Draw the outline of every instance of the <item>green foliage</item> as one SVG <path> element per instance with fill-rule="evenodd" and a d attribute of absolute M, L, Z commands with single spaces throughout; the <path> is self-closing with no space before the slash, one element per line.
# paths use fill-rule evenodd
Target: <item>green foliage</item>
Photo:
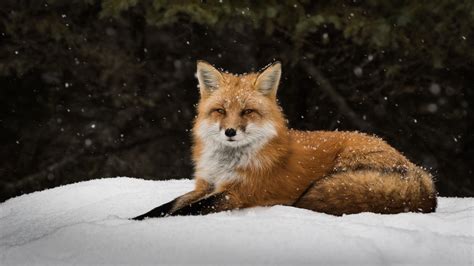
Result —
<path fill-rule="evenodd" d="M 127 10 L 137 5 L 138 0 L 103 0 L 102 3 L 102 10 L 100 14 L 101 17 L 106 17 L 111 16 L 118 17 L 122 11 Z"/>
<path fill-rule="evenodd" d="M 329 25 L 342 32 L 345 38 L 360 45 L 364 45 L 377 49 L 390 49 L 429 56 L 431 63 L 437 67 L 442 67 L 443 63 L 449 60 L 445 53 L 439 53 L 437 47 L 450 47 L 454 52 L 456 56 L 467 56 L 469 61 L 474 59 L 474 50 L 467 39 L 472 37 L 472 25 L 474 25 L 474 10 L 472 2 L 451 0 L 439 1 L 371 1 L 364 3 L 343 1 L 319 2 L 315 5 L 313 1 L 268 1 L 262 2 L 244 1 L 178 1 L 155 0 L 151 2 L 141 1 L 147 11 L 146 18 L 148 23 L 157 26 L 166 26 L 178 22 L 181 17 L 202 25 L 211 26 L 218 30 L 222 30 L 230 23 L 247 23 L 257 28 L 264 27 L 266 34 L 270 35 L 276 30 L 285 30 L 294 40 L 296 47 L 300 47 L 301 43 L 307 35 L 321 30 Z M 137 1 L 123 0 L 109 0 L 102 2 L 102 17 L 112 16 L 117 17 L 123 12 L 128 10 L 137 5 Z"/>
<path fill-rule="evenodd" d="M 94 1 L 75 1 L 78 12 L 93 5 L 101 5 L 100 16 L 91 19 L 106 19 L 111 18 L 122 20 L 134 9 L 141 13 L 147 23 L 159 27 L 170 26 L 184 20 L 221 31 L 231 24 L 242 30 L 246 24 L 262 30 L 270 37 L 275 31 L 283 31 L 292 38 L 296 48 L 299 48 L 309 35 L 322 31 L 330 25 L 342 33 L 344 38 L 359 45 L 379 50 L 394 51 L 422 57 L 437 69 L 463 56 L 468 62 L 474 60 L 474 53 L 472 43 L 472 25 L 474 25 L 474 4 L 469 1 L 446 0 L 442 1 L 369 1 L 360 3 L 344 1 L 319 2 L 315 4 L 311 1 L 267 1 L 263 2 L 247 1 L 203 1 L 131 0 L 112 0 Z M 66 37 L 70 43 L 74 37 L 66 33 L 70 31 L 59 14 L 50 14 L 40 17 L 38 21 L 28 21 L 26 17 L 47 8 L 37 5 L 35 10 L 29 9 L 6 14 L 10 23 L 4 23 L 5 33 L 11 36 L 30 33 L 49 36 L 57 42 Z M 0 64 L 0 73 L 15 69 L 23 73 L 28 68 L 18 58 L 12 62 L 11 68 L 4 64 Z M 67 6 L 65 2 L 56 0 L 50 4 L 50 8 Z M 439 50 L 448 49 L 452 50 L 449 54 Z M 16 48 L 11 46 L 10 51 Z"/>

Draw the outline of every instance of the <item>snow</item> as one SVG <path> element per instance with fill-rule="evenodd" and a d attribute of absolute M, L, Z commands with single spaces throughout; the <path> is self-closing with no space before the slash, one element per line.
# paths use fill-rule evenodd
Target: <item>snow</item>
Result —
<path fill-rule="evenodd" d="M 374 265 L 398 264 L 435 265 L 474 265 L 474 198 L 440 198 L 438 212 L 429 214 L 409 213 L 390 215 L 367 213 L 338 217 L 285 206 L 261 207 L 202 216 L 170 217 L 133 221 L 126 218 L 141 214 L 193 188 L 192 180 L 150 181 L 131 178 L 106 178 L 73 184 L 17 197 L 0 204 L 0 265 L 33 264 L 128 264 L 132 265 L 151 264 L 283 264 L 287 265 L 310 264 L 333 265 L 345 264 Z"/>

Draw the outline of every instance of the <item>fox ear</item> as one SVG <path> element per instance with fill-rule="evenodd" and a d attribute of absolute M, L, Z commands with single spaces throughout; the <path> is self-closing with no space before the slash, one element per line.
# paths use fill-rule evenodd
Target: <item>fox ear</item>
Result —
<path fill-rule="evenodd" d="M 265 68 L 258 76 L 255 83 L 256 87 L 262 94 L 276 97 L 276 94 L 278 87 L 281 75 L 281 63 L 277 61 Z"/>
<path fill-rule="evenodd" d="M 223 78 L 221 73 L 215 68 L 210 64 L 201 60 L 197 60 L 197 71 L 196 75 L 198 79 L 201 95 L 205 95 L 213 92 L 218 89 L 219 85 Z"/>

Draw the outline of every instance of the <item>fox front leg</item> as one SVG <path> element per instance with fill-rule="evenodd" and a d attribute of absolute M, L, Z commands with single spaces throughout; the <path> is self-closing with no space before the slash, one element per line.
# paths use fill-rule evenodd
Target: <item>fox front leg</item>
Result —
<path fill-rule="evenodd" d="M 164 217 L 169 215 L 175 204 L 177 199 L 175 199 L 171 201 L 153 209 L 148 212 L 133 218 L 131 219 L 136 220 L 142 220 L 146 218 L 159 217 Z"/>
<path fill-rule="evenodd" d="M 209 213 L 223 211 L 232 209 L 230 205 L 225 202 L 227 200 L 226 193 L 223 192 L 214 194 L 199 200 L 192 202 L 191 197 L 195 197 L 195 195 L 189 196 L 187 195 L 195 191 L 193 191 L 160 206 L 153 209 L 148 212 L 133 218 L 133 220 L 142 220 L 146 218 L 174 216 L 197 215 L 204 215 Z M 187 197 L 188 198 L 183 205 L 183 197 Z"/>
<path fill-rule="evenodd" d="M 171 201 L 153 209 L 148 212 L 133 218 L 133 220 L 142 220 L 145 218 L 161 217 L 165 217 L 171 215 L 174 211 L 178 210 L 187 205 L 193 202 L 197 201 L 201 199 L 207 195 L 212 192 L 212 187 L 209 183 L 202 179 L 198 178 L 196 181 L 195 188 L 194 190 L 187 193 L 178 197 Z"/>
<path fill-rule="evenodd" d="M 239 206 L 232 204 L 228 193 L 224 192 L 218 192 L 220 193 L 213 194 L 209 196 L 199 200 L 191 203 L 175 211 L 170 214 L 172 216 L 199 215 L 201 215 L 239 208 Z"/>
<path fill-rule="evenodd" d="M 194 190 L 183 195 L 171 201 L 164 204 L 153 209 L 148 212 L 133 218 L 133 220 L 142 220 L 146 218 L 161 217 L 171 216 L 173 212 L 195 201 L 197 201 L 206 195 L 206 191 Z"/>

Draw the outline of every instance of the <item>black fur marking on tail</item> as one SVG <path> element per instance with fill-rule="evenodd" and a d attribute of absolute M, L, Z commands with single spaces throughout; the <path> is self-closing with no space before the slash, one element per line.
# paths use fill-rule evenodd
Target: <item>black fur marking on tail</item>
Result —
<path fill-rule="evenodd" d="M 296 206 L 296 205 L 310 190 L 315 185 L 316 181 L 313 180 L 307 187 L 300 195 L 295 201 L 292 205 L 292 206 Z"/>

